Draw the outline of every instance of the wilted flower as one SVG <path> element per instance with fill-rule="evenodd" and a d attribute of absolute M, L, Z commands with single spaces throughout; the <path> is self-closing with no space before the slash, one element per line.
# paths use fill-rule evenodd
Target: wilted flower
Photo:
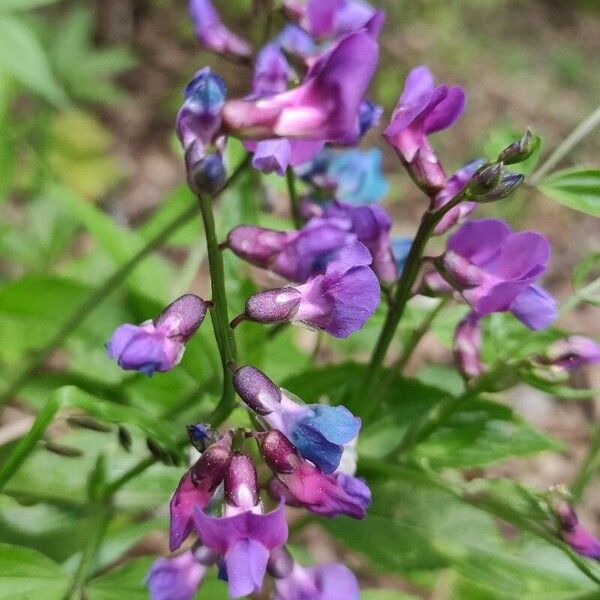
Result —
<path fill-rule="evenodd" d="M 139 325 L 125 324 L 116 329 L 106 347 L 109 358 L 117 360 L 120 367 L 126 370 L 137 370 L 151 376 L 156 371 L 168 371 L 178 364 L 184 352 L 186 342 L 200 326 L 206 314 L 207 303 L 194 294 L 186 294 L 167 306 L 154 321 L 150 320 Z"/>
<path fill-rule="evenodd" d="M 209 50 L 218 53 L 229 53 L 245 57 L 251 55 L 251 48 L 247 42 L 229 30 L 221 21 L 218 13 L 212 4 L 210 0 L 190 0 L 189 5 L 190 16 L 196 31 L 197 36 L 200 42 Z"/>
<path fill-rule="evenodd" d="M 438 192 L 446 186 L 446 178 L 443 170 L 427 139 L 427 135 L 447 128 L 459 118 L 465 107 L 465 95 L 463 89 L 457 86 L 448 88 L 445 84 L 435 87 L 432 74 L 426 66 L 420 66 L 413 69 L 407 77 L 404 89 L 392 117 L 391 122 L 384 132 L 384 136 L 394 148 L 416 183 L 428 193 L 433 194 Z"/>
<path fill-rule="evenodd" d="M 472 220 L 464 224 L 449 238 L 446 253 L 435 263 L 441 275 L 471 306 L 475 314 L 480 317 L 495 312 L 510 311 L 530 329 L 541 329 L 546 327 L 556 318 L 556 302 L 541 288 L 535 284 L 545 271 L 550 257 L 550 246 L 545 237 L 538 233 L 531 231 L 513 233 L 508 225 L 502 221 L 493 219 Z"/>
<path fill-rule="evenodd" d="M 304 285 L 276 289 L 257 293 L 250 297 L 246 303 L 245 318 L 262 323 L 291 321 L 300 323 L 312 329 L 323 330 L 335 337 L 344 338 L 361 328 L 375 310 L 380 300 L 380 290 L 377 278 L 370 267 L 372 259 L 368 249 L 359 242 L 354 242 L 328 264 L 324 273 L 311 278 Z"/>
<path fill-rule="evenodd" d="M 311 461 L 323 472 L 331 473 L 338 469 L 345 445 L 357 437 L 362 422 L 343 406 L 331 406 L 320 404 L 307 405 L 296 399 L 288 392 L 278 387 L 262 372 L 251 366 L 243 366 L 234 374 L 234 385 L 242 400 L 273 428 L 283 432 L 303 457 Z"/>

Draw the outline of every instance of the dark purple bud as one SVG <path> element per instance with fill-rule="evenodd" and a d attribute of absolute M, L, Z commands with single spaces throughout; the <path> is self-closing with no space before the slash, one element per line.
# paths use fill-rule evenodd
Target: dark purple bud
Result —
<path fill-rule="evenodd" d="M 469 183 L 467 190 L 468 196 L 478 196 L 493 190 L 501 183 L 503 172 L 503 166 L 502 162 L 496 162 L 494 163 L 488 163 L 480 167 L 473 175 Z"/>
<path fill-rule="evenodd" d="M 532 130 L 528 129 L 527 130 L 521 139 L 512 143 L 501 152 L 497 159 L 507 165 L 520 163 L 526 160 L 539 148 L 541 141 L 539 136 L 533 134 Z"/>
<path fill-rule="evenodd" d="M 284 434 L 274 429 L 268 432 L 257 434 L 257 439 L 262 456 L 270 468 L 275 472 L 281 474 L 292 473 L 301 461 L 301 457 L 294 446 L 287 438 Z"/>
<path fill-rule="evenodd" d="M 257 473 L 253 460 L 247 454 L 235 453 L 232 459 L 225 478 L 225 500 L 227 504 L 241 509 L 248 510 L 253 508 L 259 503 L 259 491 Z"/>
<path fill-rule="evenodd" d="M 291 320 L 298 309 L 301 298 L 301 294 L 296 288 L 290 287 L 286 287 L 260 292 L 252 296 L 247 300 L 245 313 L 248 318 L 258 322 L 267 323 Z"/>
<path fill-rule="evenodd" d="M 207 306 L 206 302 L 196 295 L 190 294 L 185 294 L 166 307 L 154 322 L 155 327 L 160 330 L 164 330 L 167 335 L 171 338 L 177 338 L 183 342 L 187 341 L 195 332 L 202 322 L 206 314 Z"/>
<path fill-rule="evenodd" d="M 288 577 L 292 572 L 295 562 L 290 553 L 285 546 L 280 546 L 280 547 L 273 549 L 270 554 L 267 566 L 267 572 L 273 577 L 277 579 L 282 579 Z"/>
<path fill-rule="evenodd" d="M 261 268 L 268 268 L 273 257 L 282 250 L 289 237 L 289 233 L 248 225 L 239 225 L 230 231 L 227 237 L 227 247 L 231 250 L 239 257 Z"/>
<path fill-rule="evenodd" d="M 232 459 L 231 444 L 231 434 L 227 434 L 218 442 L 208 447 L 202 454 L 198 460 L 190 469 L 190 473 L 192 482 L 195 486 L 207 491 L 213 492 L 224 479 Z"/>
<path fill-rule="evenodd" d="M 281 402 L 281 390 L 261 371 L 251 366 L 242 366 L 235 374 L 233 378 L 233 384 L 237 392 L 244 402 L 255 412 L 260 415 L 266 415 L 271 413 Z"/>
<path fill-rule="evenodd" d="M 474 313 L 470 313 L 457 326 L 454 337 L 454 356 L 456 364 L 460 372 L 469 379 L 478 376 L 484 371 L 480 360 L 481 330 L 480 320 Z"/>
<path fill-rule="evenodd" d="M 419 149 L 416 152 L 413 159 L 405 165 L 411 177 L 418 187 L 424 191 L 428 195 L 433 196 L 445 188 L 447 181 L 445 173 L 437 158 L 428 155 Z"/>
<path fill-rule="evenodd" d="M 482 203 L 494 202 L 510 195 L 518 187 L 519 187 L 524 180 L 524 175 L 506 171 L 503 175 L 500 183 L 492 190 L 484 194 L 481 194 L 473 198 L 475 202 Z"/>
<path fill-rule="evenodd" d="M 570 337 L 553 343 L 539 360 L 544 364 L 558 367 L 567 370 L 571 370 L 585 365 L 600 364 L 600 347 L 594 340 L 581 336 L 570 336 Z"/>
<path fill-rule="evenodd" d="M 560 534 L 562 538 L 574 551 L 583 556 L 587 556 L 596 560 L 600 560 L 600 539 L 597 538 L 584 527 L 580 524 L 576 514 L 572 507 L 566 501 L 561 501 L 555 509 L 560 525 Z"/>
<path fill-rule="evenodd" d="M 223 186 L 226 176 L 226 171 L 222 156 L 218 150 L 213 153 L 210 153 L 196 161 L 194 161 L 191 154 L 186 154 L 186 160 L 188 176 L 188 182 L 191 188 L 196 194 L 200 194 L 204 193 L 213 195 Z"/>
<path fill-rule="evenodd" d="M 433 263 L 441 276 L 455 289 L 462 290 L 474 287 L 481 283 L 483 277 L 481 271 L 478 267 L 462 256 L 448 249 L 442 256 L 434 259 Z"/>
<path fill-rule="evenodd" d="M 206 423 L 187 424 L 187 431 L 190 442 L 199 452 L 203 452 L 211 445 L 219 440 L 221 436 L 219 432 L 214 430 Z"/>

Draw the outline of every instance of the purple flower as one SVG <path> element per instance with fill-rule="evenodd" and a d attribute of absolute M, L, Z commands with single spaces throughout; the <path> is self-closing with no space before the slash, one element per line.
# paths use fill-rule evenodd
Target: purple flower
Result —
<path fill-rule="evenodd" d="M 281 288 L 257 293 L 250 297 L 246 303 L 245 318 L 262 323 L 289 321 L 300 323 L 311 329 L 323 330 L 335 337 L 345 338 L 362 327 L 368 318 L 372 315 L 380 301 L 380 290 L 377 278 L 370 267 L 372 259 L 368 249 L 359 242 L 354 242 L 337 255 L 335 259 L 328 263 L 324 273 L 311 278 L 304 284 L 294 287 Z"/>
<path fill-rule="evenodd" d="M 600 364 L 600 347 L 593 339 L 575 335 L 556 342 L 551 345 L 539 360 L 545 364 L 555 366 L 567 370 L 572 370 L 587 365 Z"/>
<path fill-rule="evenodd" d="M 469 182 L 474 173 L 486 162 L 482 158 L 471 162 L 465 165 L 453 174 L 448 180 L 445 188 L 438 192 L 434 199 L 434 209 L 439 209 L 445 205 L 463 190 Z M 441 235 L 465 219 L 477 206 L 477 202 L 464 201 L 445 214 L 436 226 L 434 232 L 437 235 Z"/>
<path fill-rule="evenodd" d="M 457 86 L 448 88 L 445 84 L 435 87 L 432 74 L 426 66 L 420 66 L 413 69 L 407 77 L 404 89 L 392 117 L 391 123 L 384 132 L 384 136 L 394 148 L 416 183 L 430 193 L 434 193 L 444 188 L 446 184 L 446 178 L 443 170 L 427 139 L 429 134 L 448 128 L 463 112 L 465 104 L 465 95 L 463 89 Z"/>
<path fill-rule="evenodd" d="M 259 53 L 257 57 L 254 69 L 253 88 L 253 95 L 257 97 L 263 97 L 281 93 L 287 90 L 287 86 L 290 73 L 290 67 L 286 58 L 279 45 L 276 43 L 271 42 L 264 47 Z"/>
<path fill-rule="evenodd" d="M 246 150 L 254 153 L 252 163 L 253 167 L 265 173 L 275 172 L 280 176 L 284 175 L 289 165 L 295 167 L 311 160 L 320 152 L 325 144 L 324 140 L 309 140 L 278 138 L 257 141 L 247 140 L 243 144 Z"/>
<path fill-rule="evenodd" d="M 390 238 L 391 220 L 383 208 L 377 205 L 356 206 L 335 201 L 324 208 L 323 213 L 324 218 L 346 223 L 348 230 L 355 234 L 360 242 L 366 246 L 372 257 L 372 268 L 379 280 L 385 283 L 392 283 L 396 281 L 398 275 L 395 261 L 390 244 Z"/>
<path fill-rule="evenodd" d="M 287 52 L 302 57 L 307 57 L 311 55 L 315 52 L 316 48 L 315 42 L 306 31 L 294 24 L 288 24 L 283 29 L 275 38 L 274 42 Z"/>
<path fill-rule="evenodd" d="M 329 563 L 308 567 L 303 567 L 296 563 L 288 576 L 275 581 L 276 591 L 274 600 L 358 600 L 360 596 L 359 586 L 355 576 L 346 566 L 338 563 Z"/>
<path fill-rule="evenodd" d="M 195 597 L 198 588 L 206 572 L 206 568 L 196 560 L 193 552 L 189 551 L 173 558 L 160 558 L 154 562 L 146 580 L 150 595 L 152 600 L 190 600 Z"/>
<path fill-rule="evenodd" d="M 229 53 L 245 57 L 251 55 L 251 48 L 247 42 L 232 32 L 226 27 L 222 23 L 218 14 L 210 0 L 190 0 L 189 5 L 190 16 L 196 31 L 197 36 L 200 42 L 209 50 L 216 53 Z"/>
<path fill-rule="evenodd" d="M 473 313 L 469 313 L 457 326 L 454 337 L 454 354 L 455 362 L 461 374 L 469 378 L 475 377 L 483 373 L 483 367 L 480 360 L 481 334 L 481 330 L 480 319 Z"/>
<path fill-rule="evenodd" d="M 256 266 L 268 269 L 291 281 L 302 283 L 312 276 L 325 271 L 328 261 L 333 258 L 340 249 L 356 241 L 356 236 L 344 230 L 333 221 L 322 219 L 313 219 L 300 231 L 284 232 L 245 225 L 236 226 L 227 236 L 227 245 L 236 255 Z"/>
<path fill-rule="evenodd" d="M 220 518 L 208 516 L 198 507 L 195 511 L 195 523 L 197 532 L 204 545 L 222 556 L 229 586 L 229 594 L 231 598 L 239 598 L 261 591 L 270 551 L 286 543 L 288 532 L 283 503 L 271 513 L 263 514 L 259 499 L 255 468 L 249 456 L 237 453 L 233 459 L 225 481 L 225 516 Z"/>
<path fill-rule="evenodd" d="M 196 192 L 207 190 L 212 192 L 219 188 L 225 178 L 225 170 L 222 157 L 222 148 L 225 140 L 217 139 L 221 125 L 221 112 L 226 96 L 225 82 L 207 67 L 198 71 L 184 91 L 185 100 L 177 116 L 177 134 L 184 150 L 189 183 Z"/>
<path fill-rule="evenodd" d="M 282 432 L 274 429 L 266 433 L 258 434 L 257 438 L 262 456 L 275 475 L 277 483 L 269 488 L 273 496 L 284 499 L 291 506 L 302 506 L 317 514 L 330 517 L 343 514 L 360 519 L 364 517 L 371 500 L 370 490 L 364 481 L 349 475 L 338 473 L 330 475 L 324 473 L 302 458 L 294 446 Z"/>
<path fill-rule="evenodd" d="M 318 39 L 338 36 L 364 27 L 375 14 L 376 10 L 363 0 L 309 0 L 305 10 L 301 14 L 301 23 L 312 36 Z"/>
<path fill-rule="evenodd" d="M 446 280 L 471 306 L 475 314 L 480 317 L 495 312 L 510 311 L 530 329 L 541 329 L 546 327 L 556 318 L 556 302 L 535 283 L 545 271 L 550 257 L 550 246 L 545 237 L 532 231 L 514 233 L 507 224 L 500 220 L 483 219 L 466 222 L 449 238 L 446 253 L 435 263 L 440 273 Z"/>
<path fill-rule="evenodd" d="M 219 442 L 212 445 L 204 451 L 199 459 L 186 473 L 182 478 L 170 501 L 170 547 L 171 551 L 177 550 L 193 530 L 193 512 L 196 507 L 203 508 L 208 504 L 216 489 L 224 479 L 232 459 L 231 450 L 231 435 L 228 434 Z"/>
<path fill-rule="evenodd" d="M 257 412 L 270 426 L 283 432 L 303 457 L 309 460 L 325 473 L 332 473 L 338 468 L 344 449 L 344 445 L 350 443 L 359 433 L 361 421 L 343 406 L 331 406 L 319 404 L 307 405 L 293 399 L 290 393 L 277 387 L 264 373 L 251 366 L 243 366 L 234 375 L 234 385 L 239 395 L 249 407 Z"/>
<path fill-rule="evenodd" d="M 225 103 L 222 115 L 225 129 L 238 137 L 254 139 L 295 138 L 310 140 L 330 140 L 341 138 L 350 133 L 355 125 L 360 104 L 376 67 L 378 51 L 377 43 L 369 30 L 363 29 L 344 37 L 339 43 L 319 57 L 308 71 L 302 84 L 287 92 L 254 100 L 232 100 Z"/>
<path fill-rule="evenodd" d="M 600 560 L 600 540 L 594 536 L 585 528 L 579 522 L 576 513 L 568 503 L 561 501 L 556 510 L 560 526 L 560 534 L 563 540 L 578 554 L 592 558 L 596 560 Z"/>
<path fill-rule="evenodd" d="M 155 321 L 146 321 L 140 325 L 124 324 L 116 329 L 106 347 L 108 355 L 111 359 L 116 359 L 120 367 L 126 370 L 138 370 L 150 376 L 157 371 L 162 372 L 170 370 L 179 363 L 185 348 L 184 344 L 200 326 L 206 313 L 207 305 L 200 297 L 187 293 L 165 308 Z"/>

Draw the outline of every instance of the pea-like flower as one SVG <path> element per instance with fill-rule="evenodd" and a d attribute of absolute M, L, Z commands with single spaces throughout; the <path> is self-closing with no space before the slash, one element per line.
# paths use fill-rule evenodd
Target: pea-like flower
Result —
<path fill-rule="evenodd" d="M 322 330 L 335 337 L 345 338 L 362 327 L 375 310 L 380 300 L 380 289 L 378 280 L 370 266 L 372 259 L 368 249 L 359 242 L 354 242 L 337 255 L 327 266 L 324 273 L 311 278 L 304 284 L 294 287 L 282 288 L 260 292 L 247 299 L 245 312 L 234 320 L 234 324 L 245 319 L 263 323 L 290 322 L 298 323 L 311 329 Z"/>
<path fill-rule="evenodd" d="M 221 21 L 218 13 L 210 0 L 190 0 L 189 5 L 190 16 L 197 34 L 199 41 L 209 50 L 216 53 L 229 53 L 244 57 L 250 56 L 251 52 L 251 47 L 247 42 L 229 30 Z"/>
<path fill-rule="evenodd" d="M 454 336 L 454 346 L 453 350 L 456 365 L 461 374 L 468 378 L 476 377 L 483 372 L 483 367 L 480 360 L 481 336 L 481 330 L 480 319 L 471 312 L 457 325 Z"/>
<path fill-rule="evenodd" d="M 197 532 L 204 545 L 222 556 L 231 598 L 240 598 L 260 591 L 267 566 L 270 552 L 286 543 L 288 532 L 283 503 L 271 513 L 263 514 L 259 498 L 256 470 L 251 458 L 244 454 L 235 454 L 225 479 L 225 504 L 223 517 L 212 517 L 206 514 L 198 507 L 195 512 L 195 523 Z"/>
<path fill-rule="evenodd" d="M 301 231 L 285 232 L 246 225 L 237 226 L 227 235 L 227 245 L 237 256 L 258 267 L 267 269 L 291 281 L 301 283 L 305 282 L 308 278 L 324 271 L 328 263 L 340 250 L 356 241 L 356 235 L 347 231 L 332 220 L 322 219 L 312 219 Z"/>
<path fill-rule="evenodd" d="M 155 320 L 146 321 L 140 325 L 126 324 L 119 326 L 114 332 L 106 347 L 108 355 L 111 359 L 116 359 L 120 367 L 126 370 L 138 370 L 150 376 L 156 371 L 163 372 L 171 369 L 180 362 L 184 352 L 186 342 L 196 331 L 204 319 L 207 308 L 207 303 L 194 294 L 186 294 L 167 306 Z"/>
<path fill-rule="evenodd" d="M 509 226 L 502 221 L 493 219 L 472 220 L 464 224 L 449 238 L 446 253 L 435 262 L 439 272 L 444 278 L 471 306 L 475 314 L 480 317 L 495 312 L 509 311 L 528 327 L 535 330 L 547 327 L 556 318 L 556 303 L 550 295 L 535 283 L 545 272 L 550 256 L 550 245 L 544 236 L 532 231 L 512 232 Z"/>
<path fill-rule="evenodd" d="M 190 600 L 195 597 L 197 591 L 206 573 L 206 567 L 196 560 L 192 550 L 172 558 L 160 558 L 154 562 L 147 577 L 146 581 L 149 591 L 152 600 Z"/>
<path fill-rule="evenodd" d="M 459 118 L 465 107 L 465 95 L 463 89 L 457 86 L 451 87 L 444 85 L 435 86 L 432 74 L 426 65 L 415 68 L 408 74 L 403 92 L 392 116 L 390 124 L 384 132 L 384 136 L 393 147 L 416 183 L 430 194 L 435 194 L 446 186 L 446 176 L 427 138 L 429 134 L 448 128 Z"/>
<path fill-rule="evenodd" d="M 543 355 L 537 359 L 543 364 L 548 365 L 569 371 L 587 365 L 591 365 L 600 364 L 600 345 L 593 340 L 584 336 L 574 335 L 562 340 L 555 342 L 548 347 Z"/>
<path fill-rule="evenodd" d="M 242 400 L 264 420 L 271 427 L 284 433 L 303 457 L 309 460 L 325 473 L 332 473 L 338 468 L 345 446 L 357 437 L 361 426 L 361 420 L 353 415 L 349 410 L 342 406 L 331 406 L 319 404 L 306 405 L 287 391 L 277 387 L 263 372 L 251 366 L 243 366 L 234 374 L 234 385 Z"/>
<path fill-rule="evenodd" d="M 269 487 L 269 491 L 274 497 L 283 499 L 290 505 L 304 507 L 317 514 L 332 517 L 343 514 L 360 519 L 364 517 L 371 500 L 370 490 L 363 480 L 343 473 L 325 474 L 302 457 L 290 440 L 280 431 L 274 429 L 266 433 L 256 434 L 262 456 L 275 475 Z"/>
<path fill-rule="evenodd" d="M 170 504 L 170 546 L 171 552 L 177 550 L 193 530 L 193 516 L 195 507 L 204 508 L 209 503 L 216 489 L 222 482 L 228 470 L 232 459 L 231 446 L 231 434 L 227 434 L 218 442 L 208 447 L 202 454 L 196 463 L 185 473 L 171 499 Z"/>
<path fill-rule="evenodd" d="M 560 534 L 563 540 L 578 554 L 592 558 L 596 560 L 600 560 L 600 540 L 585 528 L 579 521 L 574 509 L 566 501 L 561 501 L 556 508 L 556 513 L 559 521 L 560 529 Z"/>
<path fill-rule="evenodd" d="M 308 71 L 302 84 L 289 91 L 254 100 L 230 100 L 225 103 L 222 114 L 224 129 L 238 137 L 249 139 L 272 139 L 277 137 L 327 141 L 343 137 L 352 132 L 358 117 L 358 111 L 377 64 L 378 47 L 371 30 L 366 28 L 350 34 L 343 38 L 331 49 L 319 57 Z"/>

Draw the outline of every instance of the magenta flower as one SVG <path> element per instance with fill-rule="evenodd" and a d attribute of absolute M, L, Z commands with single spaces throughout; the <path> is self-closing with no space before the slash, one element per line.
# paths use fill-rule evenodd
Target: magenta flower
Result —
<path fill-rule="evenodd" d="M 318 39 L 336 37 L 364 27 L 373 17 L 376 13 L 375 9 L 366 2 L 359 0 L 309 0 L 307 4 L 303 4 L 286 2 L 290 16 L 299 20 L 302 26 L 314 37 Z"/>
<path fill-rule="evenodd" d="M 200 326 L 206 314 L 207 304 L 200 298 L 192 294 L 185 294 L 164 309 L 157 319 L 144 322 L 140 325 L 124 324 L 116 329 L 106 347 L 109 358 L 116 360 L 121 368 L 128 370 L 138 370 L 150 376 L 156 371 L 163 372 L 171 369 L 180 362 L 184 352 L 186 342 Z"/>
<path fill-rule="evenodd" d="M 454 346 L 453 350 L 454 354 L 455 362 L 461 374 L 469 378 L 475 377 L 483 373 L 483 367 L 480 360 L 481 336 L 481 330 L 480 319 L 473 313 L 469 313 L 457 326 L 454 336 Z"/>
<path fill-rule="evenodd" d="M 228 234 L 227 245 L 236 255 L 256 266 L 267 269 L 291 281 L 301 283 L 305 282 L 308 278 L 324 271 L 329 260 L 333 259 L 337 252 L 356 241 L 356 236 L 337 225 L 333 220 L 313 219 L 301 231 L 285 232 L 244 225 L 237 226 Z"/>
<path fill-rule="evenodd" d="M 443 170 L 427 139 L 427 135 L 447 128 L 455 122 L 464 110 L 465 96 L 463 89 L 457 86 L 448 88 L 445 84 L 435 87 L 432 74 L 426 66 L 420 66 L 413 69 L 407 77 L 404 89 L 392 117 L 391 122 L 384 132 L 384 137 L 394 148 L 416 183 L 430 193 L 434 193 L 444 188 L 446 184 L 446 178 Z"/>
<path fill-rule="evenodd" d="M 177 550 L 193 530 L 193 514 L 196 507 L 203 508 L 208 504 L 216 489 L 224 479 L 231 462 L 231 435 L 227 434 L 222 440 L 208 447 L 194 465 L 185 473 L 171 499 L 170 504 L 170 546 L 171 552 Z"/>
<path fill-rule="evenodd" d="M 152 600 L 190 600 L 195 597 L 198 588 L 206 572 L 206 568 L 196 560 L 193 552 L 189 551 L 172 558 L 160 558 L 154 562 L 146 580 L 150 595 Z"/>
<path fill-rule="evenodd" d="M 391 220 L 383 208 L 377 205 L 356 206 L 335 201 L 323 209 L 323 217 L 346 223 L 346 227 L 357 236 L 358 240 L 367 247 L 372 257 L 372 268 L 381 282 L 394 283 L 398 276 L 396 264 L 391 247 L 390 240 Z"/>
<path fill-rule="evenodd" d="M 251 366 L 242 366 L 234 375 L 234 387 L 244 402 L 253 410 L 272 428 L 277 429 L 284 433 L 303 457 L 309 460 L 325 473 L 332 473 L 339 467 L 345 445 L 349 443 L 358 435 L 361 425 L 361 420 L 353 415 L 349 410 L 342 406 L 331 406 L 320 404 L 307 405 L 293 399 L 290 393 L 278 387 L 261 371 Z"/>
<path fill-rule="evenodd" d="M 376 67 L 378 51 L 377 44 L 373 36 L 366 28 L 344 37 L 330 50 L 320 56 L 309 70 L 302 84 L 296 88 L 280 94 L 254 100 L 232 100 L 225 103 L 222 113 L 224 128 L 238 137 L 254 139 L 270 139 L 278 137 L 325 141 L 344 137 L 352 131 L 357 120 L 359 107 Z"/>
<path fill-rule="evenodd" d="M 252 166 L 265 173 L 274 172 L 283 177 L 289 165 L 295 167 L 311 160 L 324 148 L 325 140 L 309 140 L 278 138 L 258 141 L 247 140 L 244 143 L 244 147 L 253 154 Z"/>
<path fill-rule="evenodd" d="M 330 517 L 343 514 L 360 519 L 364 517 L 372 496 L 368 487 L 361 479 L 340 473 L 329 475 L 322 472 L 307 461 L 303 459 L 292 443 L 282 432 L 274 429 L 266 433 L 258 434 L 257 437 L 262 456 L 275 475 L 276 483 L 268 488 L 275 497 L 284 499 L 291 506 L 302 506 L 315 513 Z"/>
<path fill-rule="evenodd" d="M 435 196 L 433 208 L 437 210 L 441 208 L 464 189 L 471 179 L 473 175 L 486 161 L 479 159 L 471 162 L 465 165 L 458 170 L 449 178 L 445 187 Z M 477 206 L 477 202 L 463 201 L 445 214 L 436 226 L 434 232 L 435 235 L 441 235 L 465 219 Z"/>
<path fill-rule="evenodd" d="M 560 534 L 563 540 L 578 554 L 592 558 L 596 560 L 600 560 L 600 540 L 591 534 L 585 527 L 580 524 L 576 514 L 572 507 L 567 502 L 561 502 L 556 510 L 560 526 Z"/>
<path fill-rule="evenodd" d="M 288 532 L 283 503 L 271 513 L 263 514 L 258 495 L 258 486 L 254 464 L 249 456 L 242 454 L 235 454 L 225 480 L 225 517 L 209 517 L 198 507 L 195 512 L 195 521 L 197 533 L 205 546 L 221 555 L 224 563 L 231 598 L 239 598 L 261 591 L 270 551 L 286 543 Z"/>
<path fill-rule="evenodd" d="M 355 576 L 345 565 L 337 563 L 328 563 L 307 567 L 303 567 L 295 563 L 292 571 L 287 577 L 275 580 L 276 593 L 273 600 L 358 600 L 360 596 L 360 590 Z"/>
<path fill-rule="evenodd" d="M 572 370 L 587 365 L 591 365 L 600 364 L 600 347 L 594 340 L 581 336 L 575 335 L 556 342 L 551 345 L 540 359 L 545 364 L 561 368 L 567 370 Z"/>
<path fill-rule="evenodd" d="M 232 32 L 222 24 L 218 13 L 210 1 L 211 0 L 190 0 L 189 5 L 190 16 L 196 31 L 197 36 L 200 42 L 209 50 L 216 53 L 229 53 L 244 57 L 250 56 L 251 52 L 251 47 L 247 42 Z"/>
<path fill-rule="evenodd" d="M 281 288 L 257 293 L 250 297 L 246 303 L 245 318 L 262 323 L 268 323 L 289 321 L 298 323 L 312 329 L 323 330 L 335 337 L 345 338 L 362 327 L 368 318 L 372 315 L 380 301 L 380 290 L 377 277 L 369 266 L 372 261 L 371 255 L 366 247 L 359 242 L 354 242 L 337 255 L 335 259 L 328 263 L 324 273 L 311 278 L 304 284 L 294 287 Z"/>
<path fill-rule="evenodd" d="M 513 233 L 508 225 L 501 220 L 484 219 L 466 222 L 449 238 L 446 251 L 440 260 L 436 261 L 439 272 L 446 280 L 470 305 L 476 315 L 480 317 L 495 312 L 510 311 L 530 329 L 541 329 L 546 327 L 556 318 L 556 304 L 546 291 L 534 284 L 545 272 L 550 256 L 550 246 L 545 237 L 538 233 L 531 231 Z"/>

